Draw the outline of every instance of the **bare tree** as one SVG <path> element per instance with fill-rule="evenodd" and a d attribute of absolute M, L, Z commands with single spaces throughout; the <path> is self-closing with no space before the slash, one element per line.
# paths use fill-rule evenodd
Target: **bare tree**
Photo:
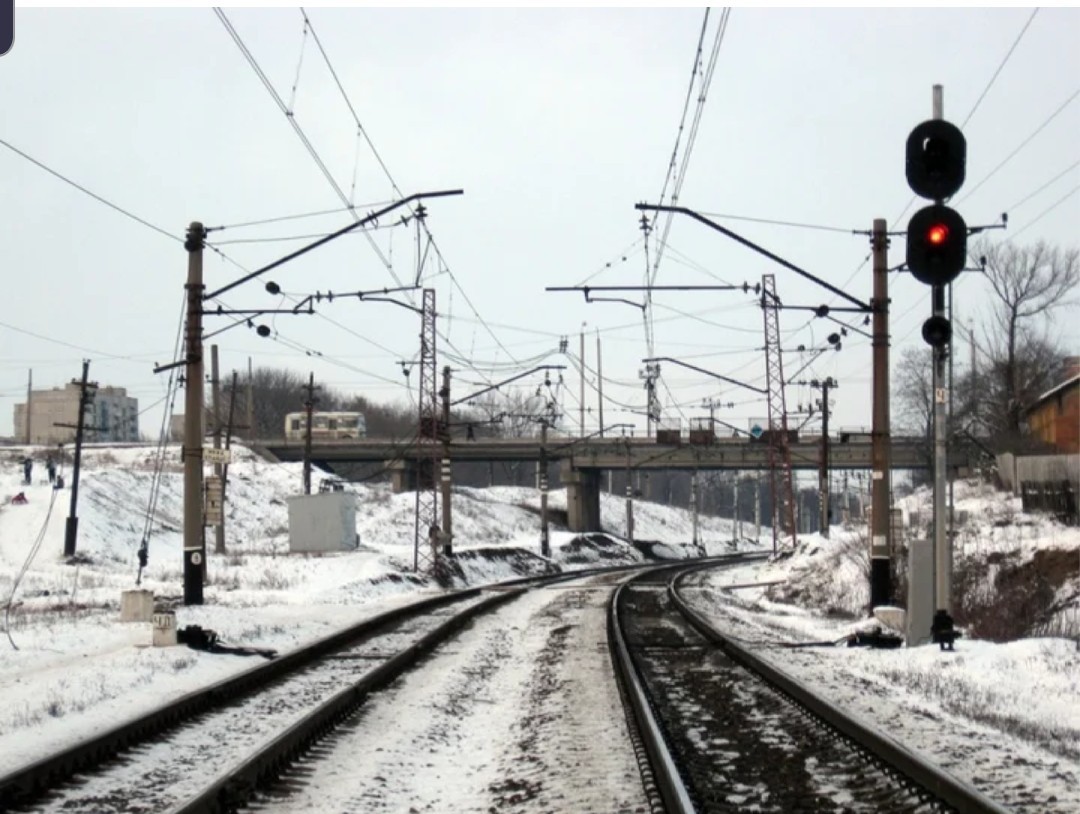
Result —
<path fill-rule="evenodd" d="M 894 412 L 898 429 L 919 435 L 928 441 L 931 437 L 934 402 L 932 384 L 932 358 L 931 349 L 927 346 L 909 346 L 904 348 L 892 374 Z"/>
<path fill-rule="evenodd" d="M 1071 303 L 1080 282 L 1080 251 L 1052 246 L 1043 241 L 1027 246 L 1017 246 L 1009 242 L 993 245 L 984 238 L 974 244 L 972 252 L 986 258 L 986 276 L 994 296 L 991 313 L 983 325 L 986 355 L 990 361 L 985 391 L 987 429 L 993 434 L 1019 436 L 1023 407 L 1055 383 L 1064 353 L 1050 337 L 1047 330 L 1058 308 Z"/>
<path fill-rule="evenodd" d="M 255 432 L 256 437 L 267 438 L 283 436 L 285 415 L 303 410 L 306 397 L 304 388 L 308 377 L 298 372 L 281 368 L 259 367 L 254 370 L 251 378 Z M 248 378 L 246 373 L 241 373 L 238 378 L 234 416 L 236 423 L 243 423 L 247 406 Z M 344 401 L 340 394 L 324 386 L 317 393 L 317 409 L 323 411 L 341 409 Z M 225 384 L 222 388 L 222 421 L 229 415 L 229 387 Z"/>

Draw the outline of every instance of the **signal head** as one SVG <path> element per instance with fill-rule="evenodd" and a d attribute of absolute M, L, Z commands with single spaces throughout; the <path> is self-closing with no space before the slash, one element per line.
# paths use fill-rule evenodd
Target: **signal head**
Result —
<path fill-rule="evenodd" d="M 966 140 L 961 131 L 953 124 L 944 120 L 937 119 L 925 121 L 915 127 L 908 136 L 906 147 L 906 176 L 910 187 L 918 196 L 940 201 L 955 194 L 964 183 L 966 166 Z"/>
<path fill-rule="evenodd" d="M 949 320 L 943 316 L 935 315 L 925 321 L 922 327 L 922 335 L 925 342 L 933 348 L 941 348 L 949 344 L 951 340 L 951 324 Z"/>
<path fill-rule="evenodd" d="M 953 209 L 940 205 L 934 205 L 923 208 L 914 214 L 909 222 L 907 233 L 907 265 L 916 279 L 927 285 L 945 285 L 953 281 L 966 265 L 967 227 L 962 217 Z"/>

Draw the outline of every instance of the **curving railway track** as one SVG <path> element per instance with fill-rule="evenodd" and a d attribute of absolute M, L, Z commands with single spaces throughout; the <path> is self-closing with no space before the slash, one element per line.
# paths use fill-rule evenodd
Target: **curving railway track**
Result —
<path fill-rule="evenodd" d="M 648 756 L 646 771 L 654 812 L 871 812 L 875 814 L 959 811 L 968 814 L 1000 814 L 1006 810 L 888 738 L 847 715 L 716 630 L 679 595 L 679 578 L 693 569 L 682 568 L 641 574 L 620 587 L 612 597 L 609 615 L 613 655 L 636 726 Z"/>

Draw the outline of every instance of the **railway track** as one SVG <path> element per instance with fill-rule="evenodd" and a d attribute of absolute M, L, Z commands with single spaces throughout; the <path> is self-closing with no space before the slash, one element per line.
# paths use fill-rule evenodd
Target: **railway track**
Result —
<path fill-rule="evenodd" d="M 596 574 L 625 571 L 625 567 L 593 569 L 543 578 L 530 578 L 440 595 L 397 608 L 187 696 L 67 750 L 0 777 L 0 810 L 16 812 L 62 811 L 69 812 L 210 812 L 236 809 L 289 762 L 359 706 L 369 694 L 388 684 L 471 621 L 533 588 Z"/>
<path fill-rule="evenodd" d="M 623 584 L 612 596 L 608 614 L 613 656 L 648 764 L 644 770 L 654 812 L 731 812 L 749 810 L 768 812 L 871 812 L 881 814 L 956 811 L 966 814 L 1002 814 L 1006 810 L 887 737 L 833 707 L 714 628 L 680 598 L 679 576 L 691 571 L 684 566 L 644 573 Z"/>

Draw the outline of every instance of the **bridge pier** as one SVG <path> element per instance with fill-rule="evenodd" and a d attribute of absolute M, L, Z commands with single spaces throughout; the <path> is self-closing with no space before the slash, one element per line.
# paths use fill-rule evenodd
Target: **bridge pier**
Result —
<path fill-rule="evenodd" d="M 385 467 L 391 472 L 392 492 L 397 493 L 415 491 L 417 483 L 417 470 L 415 462 L 398 459 L 386 462 Z"/>
<path fill-rule="evenodd" d="M 559 476 L 567 491 L 568 527 L 570 531 L 583 532 L 594 532 L 601 531 L 600 503 L 600 471 L 592 469 L 581 469 L 573 468 L 568 460 L 563 460 Z"/>

